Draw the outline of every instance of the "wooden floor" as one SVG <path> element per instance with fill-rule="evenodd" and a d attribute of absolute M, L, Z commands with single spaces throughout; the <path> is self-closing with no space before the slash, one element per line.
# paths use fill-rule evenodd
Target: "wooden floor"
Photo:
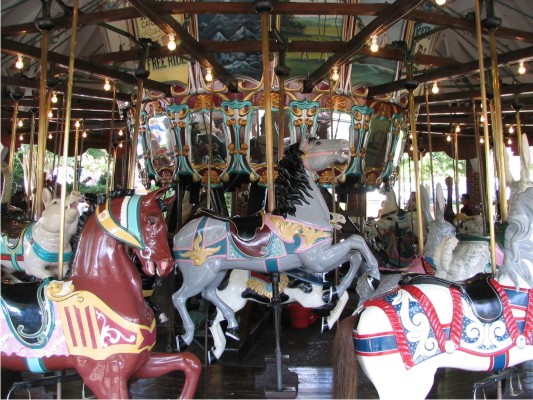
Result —
<path fill-rule="evenodd" d="M 269 309 L 263 306 L 254 305 L 247 313 L 256 317 L 255 325 L 257 331 L 250 330 L 249 348 L 227 341 L 230 348 L 217 363 L 204 369 L 196 394 L 196 398 L 211 399 L 231 398 L 246 399 L 277 397 L 274 366 L 269 377 L 266 390 L 273 390 L 273 394 L 265 396 L 265 384 L 256 386 L 255 382 L 265 378 L 265 357 L 274 354 L 275 341 Z M 298 399 L 331 399 L 331 348 L 334 332 L 320 333 L 319 321 L 305 329 L 292 328 L 288 311 L 284 307 L 282 317 L 281 353 L 288 356 L 287 369 L 297 375 L 298 386 L 296 391 L 289 379 L 282 381 L 286 385 L 285 392 L 296 392 Z M 437 372 L 434 385 L 427 398 L 432 399 L 463 399 L 474 398 L 474 385 L 488 378 L 489 383 L 485 391 L 479 389 L 475 398 L 497 398 L 496 383 L 489 377 L 491 373 L 473 373 L 457 370 L 444 369 Z M 141 379 L 130 384 L 131 397 L 142 399 L 177 398 L 182 388 L 183 378 L 182 373 L 177 372 L 155 379 Z M 504 383 L 503 398 L 533 399 L 533 361 L 522 365 L 516 369 L 513 382 L 514 389 L 519 392 L 515 397 L 510 394 L 508 385 Z M 83 385 L 79 378 L 62 384 L 62 399 L 82 399 Z M 358 388 L 360 398 L 374 399 L 379 398 L 373 386 L 360 370 Z M 169 350 L 173 333 L 168 326 L 159 327 L 157 350 Z M 56 385 L 50 385 L 31 389 L 31 398 L 56 398 Z M 204 339 L 200 333 L 189 349 L 203 359 L 204 352 L 203 347 Z M 6 394 L 11 385 L 8 372 L 2 371 L 2 398 L 6 398 Z M 11 392 L 10 398 L 30 398 L 27 389 L 16 389 Z M 523 390 L 519 391 L 516 376 L 519 376 Z M 92 394 L 87 388 L 85 396 L 92 398 Z M 349 304 L 345 314 L 354 309 Z M 36 376 L 24 374 L 25 379 Z"/>

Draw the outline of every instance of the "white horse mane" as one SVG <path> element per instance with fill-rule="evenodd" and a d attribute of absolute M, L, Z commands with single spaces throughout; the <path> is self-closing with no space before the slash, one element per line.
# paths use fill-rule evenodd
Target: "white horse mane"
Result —
<path fill-rule="evenodd" d="M 533 276 L 526 260 L 531 264 L 533 261 L 533 242 L 531 238 L 533 226 L 533 188 L 531 187 L 521 193 L 517 194 L 509 213 L 508 219 L 509 225 L 505 231 L 504 260 L 500 270 L 501 276 L 508 276 L 518 288 L 519 286 L 519 278 L 521 278 L 531 287 L 533 287 Z"/>

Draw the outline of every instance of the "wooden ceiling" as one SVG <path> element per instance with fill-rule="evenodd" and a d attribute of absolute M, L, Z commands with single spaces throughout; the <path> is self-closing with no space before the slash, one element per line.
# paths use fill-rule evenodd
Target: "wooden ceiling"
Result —
<path fill-rule="evenodd" d="M 180 41 L 178 48 L 172 52 L 159 44 L 139 41 L 140 46 L 115 52 L 101 51 L 89 54 L 78 54 L 74 62 L 77 82 L 73 88 L 72 119 L 83 119 L 88 129 L 102 132 L 102 142 L 108 142 L 105 138 L 112 118 L 111 93 L 101 89 L 103 79 L 107 78 L 121 83 L 116 100 L 129 101 L 138 81 L 131 72 L 120 68 L 126 62 L 138 63 L 148 46 L 151 56 L 179 55 L 199 64 L 212 67 L 218 80 L 225 84 L 230 92 L 238 90 L 237 77 L 225 68 L 213 55 L 219 52 L 261 52 L 261 41 L 199 41 L 171 16 L 179 14 L 190 16 L 206 14 L 253 14 L 257 12 L 252 2 L 159 2 L 152 0 L 130 0 L 129 2 L 117 1 L 111 9 L 101 8 L 96 11 L 79 13 L 78 30 L 84 27 L 101 27 L 109 29 L 109 23 L 147 17 L 165 33 L 173 33 Z M 428 0 L 397 0 L 392 3 L 296 2 L 272 2 L 271 15 L 306 15 L 365 16 L 374 18 L 353 36 L 345 41 L 290 41 L 285 48 L 288 53 L 316 52 L 329 54 L 328 58 L 303 80 L 303 92 L 308 92 L 329 74 L 332 67 L 352 62 L 354 58 L 375 57 L 396 61 L 404 66 L 407 56 L 404 50 L 391 46 L 383 48 L 376 54 L 371 54 L 366 44 L 371 36 L 382 34 L 400 20 L 423 22 L 436 26 L 435 35 L 451 30 L 475 35 L 475 23 L 471 15 L 452 12 L 458 4 L 475 0 L 449 0 L 449 8 L 430 12 L 423 7 Z M 417 130 L 422 133 L 429 131 L 438 136 L 436 143 L 444 137 L 441 133 L 450 133 L 453 123 L 463 126 L 462 135 L 473 137 L 475 123 L 472 102 L 480 97 L 479 87 L 472 86 L 472 78 L 479 74 L 479 64 L 477 60 L 461 63 L 452 58 L 431 54 L 413 54 L 410 61 L 419 68 L 413 78 L 422 86 L 438 81 L 444 85 L 448 82 L 453 82 L 438 95 L 425 96 L 421 94 L 414 99 L 420 107 L 417 122 Z M 4 20 L 4 10 L 19 9 L 22 16 L 25 8 L 31 9 L 31 2 L 38 7 L 41 2 L 17 0 L 3 6 L 1 33 L 2 37 L 2 132 L 9 132 L 15 101 L 9 96 L 15 91 L 26 89 L 26 95 L 20 102 L 20 118 L 29 118 L 38 111 L 39 74 L 16 73 L 10 66 L 18 54 L 38 62 L 41 58 L 40 33 L 34 21 Z M 496 31 L 497 38 L 517 45 L 510 50 L 504 45 L 498 53 L 498 65 L 503 69 L 524 60 L 529 70 L 533 70 L 533 64 L 527 65 L 533 58 L 533 31 L 530 26 L 515 28 L 513 22 L 503 18 L 502 24 Z M 533 128 L 533 83 L 529 74 L 509 84 L 502 81 L 501 90 L 505 123 L 513 121 L 517 102 L 521 104 L 522 123 L 526 132 Z M 52 32 L 69 32 L 72 24 L 71 7 L 62 1 L 49 0 L 50 10 L 57 10 L 50 17 L 54 26 Z M 405 77 L 368 88 L 368 98 L 380 96 L 404 90 Z M 68 70 L 69 54 L 50 51 L 47 55 L 51 73 L 60 76 Z M 143 85 L 147 89 L 171 96 L 169 84 L 146 78 Z M 64 79 L 52 80 L 47 83 L 60 93 L 66 90 Z M 117 109 L 114 119 L 116 128 L 125 126 Z M 278 47 L 275 38 L 270 38 L 269 49 L 274 53 Z M 490 66 L 490 58 L 486 52 L 485 67 Z M 50 130 L 58 129 L 52 121 Z M 28 37 L 36 38 L 30 44 Z M 256 6 L 269 2 L 259 1 Z M 465 86 L 456 84 L 464 80 Z"/>

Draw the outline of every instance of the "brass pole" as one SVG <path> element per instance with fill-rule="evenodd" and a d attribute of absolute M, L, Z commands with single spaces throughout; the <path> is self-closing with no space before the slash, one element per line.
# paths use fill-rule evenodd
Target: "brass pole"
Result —
<path fill-rule="evenodd" d="M 214 76 L 211 81 L 210 92 L 210 109 L 208 137 L 208 160 L 207 171 L 208 175 L 207 180 L 207 209 L 211 209 L 211 197 L 212 193 L 211 182 L 211 174 L 212 152 L 212 135 L 213 119 L 212 121 L 213 115 L 213 98 Z M 205 126 L 205 119 L 204 124 Z"/>
<path fill-rule="evenodd" d="M 495 29 L 491 28 L 489 32 L 491 59 L 492 80 L 494 104 L 493 134 L 494 138 L 493 140 L 494 150 L 496 157 L 496 165 L 498 170 L 499 182 L 499 195 L 501 222 L 505 222 L 507 219 L 507 194 L 504 153 L 505 149 L 503 134 L 500 89 L 498 64 L 496 44 Z"/>
<path fill-rule="evenodd" d="M 512 106 L 515 111 L 516 122 L 517 142 L 517 146 L 518 152 L 521 156 L 522 154 L 522 149 L 523 145 L 522 138 L 522 129 L 521 122 L 520 111 L 522 108 L 522 104 L 515 102 Z"/>
<path fill-rule="evenodd" d="M 35 118 L 35 114 L 38 110 L 32 109 L 32 119 L 30 139 L 29 157 L 28 174 L 28 183 L 27 196 L 30 203 L 31 207 L 27 208 L 30 210 L 30 218 L 33 219 L 34 215 L 36 199 L 36 194 L 35 197 L 32 190 L 33 168 L 33 161 L 35 134 L 35 127 L 36 123 Z"/>
<path fill-rule="evenodd" d="M 480 188 L 482 209 L 482 213 L 481 213 L 483 229 L 483 235 L 486 235 L 486 229 L 487 219 L 486 214 L 487 210 L 486 197 L 485 192 L 486 194 L 485 182 L 484 177 L 485 173 L 484 169 L 485 167 L 480 150 L 480 137 L 478 121 L 477 116 L 477 109 L 475 101 L 473 101 L 473 108 L 474 128 L 476 147 L 476 157 L 478 161 L 478 175 Z"/>
<path fill-rule="evenodd" d="M 115 118 L 116 96 L 116 84 L 117 83 L 113 82 L 112 87 L 113 92 L 112 93 L 113 96 L 112 103 L 111 131 L 109 136 L 108 153 L 107 174 L 106 179 L 106 198 L 110 197 L 109 196 L 110 186 L 111 164 L 113 144 L 115 129 Z M 114 163 L 113 166 L 114 169 Z"/>
<path fill-rule="evenodd" d="M 261 13 L 262 45 L 263 76 L 264 90 L 265 123 L 266 143 L 267 186 L 268 194 L 268 211 L 271 212 L 275 209 L 275 192 L 274 179 L 273 156 L 273 143 L 272 120 L 271 82 L 271 76 L 269 54 L 268 13 Z"/>
<path fill-rule="evenodd" d="M 36 220 L 41 217 L 43 209 L 43 205 L 41 200 L 44 187 L 44 175 L 43 177 L 46 145 L 47 133 L 47 119 L 48 107 L 47 100 L 48 98 L 47 93 L 48 51 L 49 33 L 47 29 L 42 29 L 41 51 L 39 101 L 39 119 L 37 149 L 36 185 L 36 193 L 34 199 Z"/>
<path fill-rule="evenodd" d="M 64 121 L 63 150 L 63 156 L 62 177 L 61 181 L 66 186 L 67 178 L 69 140 L 70 132 L 72 97 L 73 85 L 73 79 L 77 30 L 78 10 L 79 0 L 74 0 L 73 6 L 72 23 L 69 62 L 67 85 L 67 91 L 65 94 L 65 99 L 66 105 L 65 110 Z M 64 237 L 65 221 L 64 211 L 66 206 L 66 187 L 61 190 L 61 208 L 63 211 L 60 215 L 60 236 L 59 249 L 59 270 L 58 275 L 59 279 L 63 278 Z M 77 127 L 76 129 L 76 137 L 77 135 Z"/>
<path fill-rule="evenodd" d="M 128 188 L 134 189 L 135 183 L 136 157 L 137 157 L 136 148 L 138 140 L 140 128 L 140 115 L 142 107 L 143 87 L 144 80 L 141 76 L 138 80 L 137 101 L 135 109 L 135 113 L 134 128 L 133 136 L 131 140 L 131 144 L 129 164 L 128 173 Z"/>
<path fill-rule="evenodd" d="M 492 271 L 495 275 L 496 272 L 495 234 L 494 227 L 494 215 L 493 208 L 490 206 L 491 202 L 491 197 L 489 191 L 492 186 L 490 175 L 488 172 L 490 155 L 489 148 L 489 137 L 487 108 L 486 106 L 487 102 L 485 77 L 484 72 L 483 49 L 480 13 L 480 0 L 475 0 L 476 35 L 477 39 L 478 58 L 480 75 L 480 82 L 481 100 L 483 105 L 482 110 L 482 114 L 484 118 L 483 126 L 484 136 L 484 156 L 487 167 L 485 176 L 487 189 L 486 193 L 487 197 L 489 227 L 490 247 Z"/>
<path fill-rule="evenodd" d="M 416 212 L 418 231 L 418 254 L 424 254 L 424 237 L 421 202 L 420 184 L 419 161 L 419 157 L 416 127 L 415 104 L 413 91 L 418 86 L 418 82 L 412 81 L 412 65 L 410 62 L 407 66 L 407 71 L 408 83 L 407 88 L 409 92 L 409 110 L 413 149 L 413 159 L 414 165 L 415 185 L 416 189 L 415 193 L 416 199 Z"/>
<path fill-rule="evenodd" d="M 424 87 L 426 106 L 426 111 L 427 127 L 429 147 L 429 155 L 431 179 L 431 186 L 432 198 L 434 206 L 434 213 L 436 213 L 435 189 L 434 182 L 433 158 L 432 153 L 433 153 L 432 142 L 431 127 L 430 122 L 429 97 L 429 93 L 427 89 L 427 82 Z"/>
<path fill-rule="evenodd" d="M 285 123 L 285 114 L 284 109 L 285 103 L 284 98 L 285 100 L 285 80 L 284 76 L 279 76 L 279 83 L 280 87 L 279 92 L 279 102 L 278 113 L 279 111 L 278 120 L 279 125 L 278 142 L 278 162 L 283 158 L 284 152 Z"/>
<path fill-rule="evenodd" d="M 15 148 L 16 142 L 18 110 L 19 104 L 19 100 L 15 98 L 15 104 L 13 113 L 12 134 L 11 132 L 10 150 L 8 163 L 9 171 L 11 176 L 9 181 L 4 182 L 4 190 L 2 194 L 7 194 L 7 204 L 10 205 L 11 203 L 11 194 L 12 182 L 14 167 Z M 7 187 L 10 190 L 6 190 Z"/>
<path fill-rule="evenodd" d="M 454 165 L 455 169 L 454 173 L 455 185 L 456 209 L 456 215 L 458 215 L 460 211 L 459 190 L 458 180 L 459 176 L 458 171 L 459 158 L 458 151 L 458 133 L 456 129 L 452 126 L 454 138 Z"/>
<path fill-rule="evenodd" d="M 74 161 L 73 186 L 73 190 L 78 190 L 78 154 L 79 148 L 78 150 L 79 142 L 79 121 L 76 121 L 75 126 L 75 133 L 74 154 Z"/>

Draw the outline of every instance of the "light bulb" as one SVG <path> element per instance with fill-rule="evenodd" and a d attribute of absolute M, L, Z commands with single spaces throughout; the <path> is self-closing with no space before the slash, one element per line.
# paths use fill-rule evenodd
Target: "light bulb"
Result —
<path fill-rule="evenodd" d="M 22 142 L 23 138 L 23 136 L 22 133 L 19 137 L 19 141 L 20 139 Z"/>
<path fill-rule="evenodd" d="M 410 146 L 410 151 L 413 151 L 413 145 Z"/>
<path fill-rule="evenodd" d="M 460 125 L 457 125 L 455 129 L 455 130 L 458 134 L 461 130 Z"/>
<path fill-rule="evenodd" d="M 18 121 L 18 127 L 22 127 L 23 125 L 23 121 L 24 120 L 20 119 Z"/>
<path fill-rule="evenodd" d="M 104 90 L 108 91 L 112 88 L 111 87 L 109 79 L 106 78 L 105 81 L 104 86 Z"/>
<path fill-rule="evenodd" d="M 522 75 L 526 73 L 526 69 L 524 63 L 524 61 L 520 61 L 518 71 L 518 73 Z"/>
<path fill-rule="evenodd" d="M 172 51 L 176 49 L 175 35 L 173 34 L 168 34 L 168 41 L 167 46 L 170 51 Z"/>
<path fill-rule="evenodd" d="M 206 68 L 206 73 L 205 78 L 206 82 L 211 82 L 213 80 L 212 69 L 210 68 Z"/>
<path fill-rule="evenodd" d="M 510 124 L 508 131 L 511 135 L 512 134 L 514 133 L 514 127 L 511 125 Z"/>
<path fill-rule="evenodd" d="M 446 2 L 446 0 L 435 0 L 435 3 L 440 6 L 444 5 Z"/>
<path fill-rule="evenodd" d="M 439 93 L 439 89 L 438 84 L 436 81 L 433 84 L 432 89 L 432 93 L 435 94 Z"/>
<path fill-rule="evenodd" d="M 512 144 L 512 139 L 510 138 L 509 137 L 507 142 L 509 146 L 510 145 Z"/>
<path fill-rule="evenodd" d="M 49 119 L 50 118 L 53 118 L 53 112 L 51 109 L 48 114 Z"/>
<path fill-rule="evenodd" d="M 378 39 L 379 38 L 375 35 L 372 35 L 371 38 L 371 43 L 370 48 L 371 52 L 375 53 L 376 52 L 379 50 L 379 46 L 377 41 Z"/>
<path fill-rule="evenodd" d="M 482 136 L 480 139 L 480 143 L 483 144 L 484 143 L 484 139 Z"/>
<path fill-rule="evenodd" d="M 483 115 L 481 115 L 480 120 L 481 123 L 484 123 L 485 121 L 485 119 Z"/>
<path fill-rule="evenodd" d="M 118 147 L 122 148 L 123 146 L 122 142 L 118 144 Z"/>
<path fill-rule="evenodd" d="M 121 128 L 118 132 L 118 136 L 123 136 L 123 131 Z"/>
<path fill-rule="evenodd" d="M 82 137 L 85 138 L 87 137 L 87 133 L 85 130 L 82 134 Z"/>
<path fill-rule="evenodd" d="M 51 133 L 48 134 L 48 139 L 52 139 L 52 137 L 53 137 Z"/>
<path fill-rule="evenodd" d="M 51 102 L 55 104 L 56 102 L 57 104 L 58 99 L 55 91 L 52 92 Z"/>
<path fill-rule="evenodd" d="M 451 135 L 448 134 L 446 138 L 447 141 L 450 142 L 452 141 Z"/>
<path fill-rule="evenodd" d="M 15 67 L 20 70 L 23 69 L 24 65 L 23 59 L 21 55 L 19 55 L 15 64 Z"/>
<path fill-rule="evenodd" d="M 78 119 L 75 123 L 75 127 L 78 128 L 80 127 L 80 122 Z"/>
<path fill-rule="evenodd" d="M 332 81 L 338 81 L 340 77 L 339 78 L 338 67 L 334 67 L 333 66 L 332 73 L 331 77 Z"/>

